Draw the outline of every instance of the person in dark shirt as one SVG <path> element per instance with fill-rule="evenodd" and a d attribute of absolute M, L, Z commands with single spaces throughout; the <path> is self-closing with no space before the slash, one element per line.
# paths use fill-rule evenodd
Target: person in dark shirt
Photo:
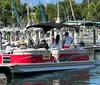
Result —
<path fill-rule="evenodd" d="M 40 46 L 38 47 L 42 48 L 46 48 L 48 50 L 49 47 L 47 43 L 46 44 L 46 40 L 42 40 Z"/>

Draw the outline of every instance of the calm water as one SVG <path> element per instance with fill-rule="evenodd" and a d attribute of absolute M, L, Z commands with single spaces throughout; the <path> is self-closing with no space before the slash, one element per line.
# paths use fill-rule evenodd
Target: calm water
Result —
<path fill-rule="evenodd" d="M 34 74 L 23 76 L 17 77 L 13 79 L 12 79 L 10 84 L 6 84 L 9 85 L 100 85 L 100 68 L 99 66 L 94 68 L 88 69 L 69 70 L 56 72 L 51 73 L 41 74 L 34 75 Z"/>

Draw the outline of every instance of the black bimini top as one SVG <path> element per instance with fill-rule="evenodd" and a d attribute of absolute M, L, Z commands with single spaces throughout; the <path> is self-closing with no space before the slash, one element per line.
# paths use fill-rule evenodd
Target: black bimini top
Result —
<path fill-rule="evenodd" d="M 99 27 L 100 25 L 100 23 L 96 22 L 84 22 L 86 23 L 82 23 L 81 25 L 86 26 L 92 26 Z"/>
<path fill-rule="evenodd" d="M 48 23 L 42 23 L 34 25 L 28 26 L 27 29 L 32 27 L 41 28 L 43 29 L 45 33 L 50 30 L 54 28 L 61 29 L 63 27 L 71 27 L 72 29 L 72 26 L 70 25 L 68 25 L 60 23 L 55 23 L 52 22 Z"/>

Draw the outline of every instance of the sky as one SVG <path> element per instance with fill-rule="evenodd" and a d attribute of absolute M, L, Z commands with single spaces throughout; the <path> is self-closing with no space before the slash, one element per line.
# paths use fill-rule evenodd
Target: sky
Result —
<path fill-rule="evenodd" d="M 84 0 L 76 0 L 76 3 L 80 3 Z"/>
<path fill-rule="evenodd" d="M 40 0 L 42 4 L 52 3 L 56 3 L 57 1 L 58 0 Z M 29 6 L 34 6 L 38 4 L 39 4 L 39 0 L 29 0 L 30 4 L 29 2 Z M 81 3 L 83 1 L 81 0 L 76 0 L 76 3 Z M 27 0 L 21 0 L 22 3 L 26 3 Z M 64 0 L 60 0 L 58 1 L 63 1 Z"/>

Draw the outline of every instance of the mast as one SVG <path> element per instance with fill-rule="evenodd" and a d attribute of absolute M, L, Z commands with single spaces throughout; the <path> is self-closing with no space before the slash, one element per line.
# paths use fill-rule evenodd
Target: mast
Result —
<path fill-rule="evenodd" d="M 12 3 L 14 10 L 16 17 L 19 29 L 18 29 L 20 32 L 21 28 L 20 21 L 19 20 L 17 12 L 15 5 L 15 4 L 14 0 L 12 0 Z"/>
<path fill-rule="evenodd" d="M 40 11 L 42 15 L 42 22 L 45 23 L 46 21 L 45 22 L 45 17 L 43 12 L 40 0 L 39 1 Z"/>
<path fill-rule="evenodd" d="M 56 23 L 60 23 L 60 18 L 59 7 L 59 0 L 57 2 L 57 18 Z"/>
<path fill-rule="evenodd" d="M 73 18 L 75 21 L 75 17 L 73 9 L 71 0 L 69 0 L 70 5 L 72 13 Z"/>
<path fill-rule="evenodd" d="M 27 6 L 27 23 L 28 21 L 27 26 L 31 25 L 30 24 L 29 13 L 29 0 L 26 0 Z"/>

